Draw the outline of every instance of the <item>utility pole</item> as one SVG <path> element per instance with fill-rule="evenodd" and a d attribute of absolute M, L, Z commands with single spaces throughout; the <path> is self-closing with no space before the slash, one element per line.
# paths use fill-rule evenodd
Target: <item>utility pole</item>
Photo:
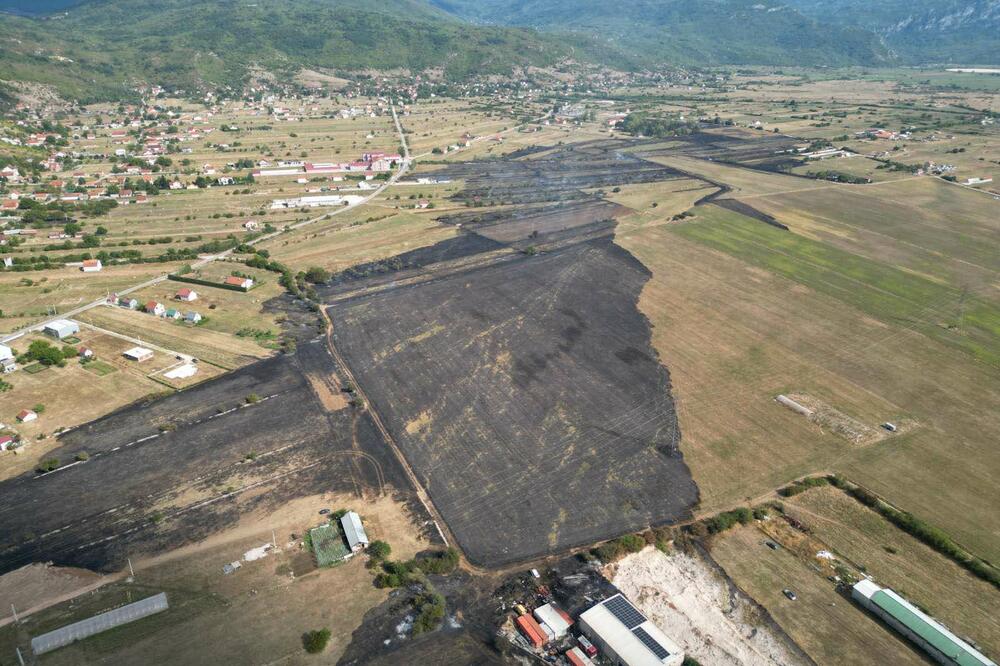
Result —
<path fill-rule="evenodd" d="M 21 654 L 20 651 L 19 647 L 15 647 L 17 656 L 20 666 L 24 666 L 26 664 L 25 663 Z"/>
<path fill-rule="evenodd" d="M 272 531 L 272 544 L 275 549 L 277 549 L 275 532 L 273 528 Z"/>
<path fill-rule="evenodd" d="M 12 602 L 11 607 L 11 608 L 13 616 L 15 623 L 19 623 L 19 619 L 14 605 Z"/>

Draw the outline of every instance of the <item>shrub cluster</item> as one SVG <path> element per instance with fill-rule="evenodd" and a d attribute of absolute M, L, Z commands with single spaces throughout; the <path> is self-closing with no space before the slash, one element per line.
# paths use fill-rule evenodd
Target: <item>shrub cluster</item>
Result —
<path fill-rule="evenodd" d="M 450 548 L 428 556 L 412 559 L 404 562 L 386 560 L 381 563 L 383 571 L 375 577 L 375 586 L 382 588 L 391 588 L 400 587 L 421 578 L 422 575 L 429 574 L 443 575 L 451 573 L 457 568 L 459 561 L 458 551 L 454 548 Z"/>
<path fill-rule="evenodd" d="M 748 524 L 755 518 L 752 509 L 741 507 L 730 511 L 723 512 L 703 521 L 707 529 L 710 534 L 715 534 L 723 532 L 729 529 L 738 523 L 744 525 Z"/>
<path fill-rule="evenodd" d="M 414 621 L 412 632 L 414 637 L 426 632 L 433 631 L 439 627 L 445 616 L 445 598 L 437 592 L 429 591 L 415 600 L 414 605 L 419 611 Z"/>
<path fill-rule="evenodd" d="M 809 477 L 794 482 L 787 486 L 778 490 L 778 494 L 784 497 L 791 497 L 799 494 L 811 488 L 829 485 L 829 480 L 825 477 Z"/>
<path fill-rule="evenodd" d="M 634 534 L 627 534 L 614 540 L 603 543 L 592 551 L 594 555 L 603 562 L 608 563 L 616 561 L 629 554 L 638 552 L 646 546 L 646 540 L 641 536 Z"/>
<path fill-rule="evenodd" d="M 307 631 L 302 638 L 303 646 L 308 654 L 317 654 L 322 652 L 325 648 L 330 638 L 331 634 L 329 629 Z"/>

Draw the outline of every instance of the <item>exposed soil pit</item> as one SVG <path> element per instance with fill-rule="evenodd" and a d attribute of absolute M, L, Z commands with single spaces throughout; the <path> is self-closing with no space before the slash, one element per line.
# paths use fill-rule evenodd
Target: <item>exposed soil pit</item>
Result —
<path fill-rule="evenodd" d="M 679 641 L 687 652 L 703 663 L 739 666 L 768 666 L 805 665 L 814 663 L 777 626 L 764 610 L 736 588 L 728 578 L 702 554 L 696 551 L 689 553 L 677 552 L 669 556 L 650 547 L 640 553 L 628 556 L 611 568 L 612 582 L 670 636 Z"/>

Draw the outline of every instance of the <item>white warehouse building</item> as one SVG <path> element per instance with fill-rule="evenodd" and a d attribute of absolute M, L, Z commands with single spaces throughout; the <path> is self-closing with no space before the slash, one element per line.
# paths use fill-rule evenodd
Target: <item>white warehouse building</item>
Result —
<path fill-rule="evenodd" d="M 79 325 L 75 322 L 63 319 L 51 322 L 43 327 L 43 331 L 45 334 L 60 340 L 74 335 L 80 332 Z"/>
<path fill-rule="evenodd" d="M 580 617 L 580 629 L 604 654 L 615 666 L 681 666 L 685 656 L 683 650 L 650 621 L 622 594 L 616 594 L 585 611 Z"/>
<path fill-rule="evenodd" d="M 339 195 L 320 195 L 316 196 L 306 196 L 290 199 L 277 199 L 272 201 L 271 209 L 305 208 L 348 205 L 353 205 L 361 201 L 362 197 L 350 195 L 343 196 Z"/>

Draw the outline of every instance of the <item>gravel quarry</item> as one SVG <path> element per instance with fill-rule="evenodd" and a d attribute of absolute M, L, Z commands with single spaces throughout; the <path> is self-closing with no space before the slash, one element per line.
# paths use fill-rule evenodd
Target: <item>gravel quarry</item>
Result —
<path fill-rule="evenodd" d="M 668 635 L 675 638 L 687 652 L 703 663 L 715 666 L 802 666 L 814 663 L 782 633 L 761 608 L 741 592 L 700 553 L 673 552 L 669 556 L 651 546 L 630 556 L 607 568 L 610 580 Z"/>

